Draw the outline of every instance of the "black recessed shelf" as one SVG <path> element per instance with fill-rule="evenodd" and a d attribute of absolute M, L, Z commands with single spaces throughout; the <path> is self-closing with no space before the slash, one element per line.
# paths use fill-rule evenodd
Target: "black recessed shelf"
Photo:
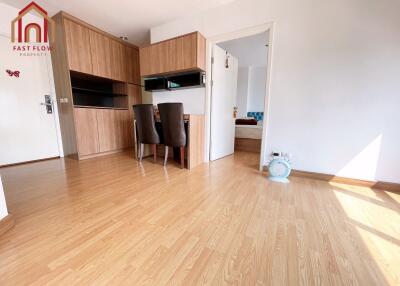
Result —
<path fill-rule="evenodd" d="M 145 79 L 145 90 L 153 92 L 159 91 L 163 91 L 170 90 L 168 91 L 183 89 L 196 88 L 205 87 L 205 73 L 200 71 L 195 72 L 189 72 L 181 74 L 165 75 L 166 76 L 154 77 Z"/>
<path fill-rule="evenodd" d="M 75 73 L 71 71 L 71 81 L 73 98 L 73 102 L 75 107 L 84 107 L 103 108 L 126 109 L 128 108 L 128 96 L 124 94 L 115 93 L 113 90 L 115 84 L 122 84 L 120 83 L 105 79 L 93 77 L 85 77 L 80 74 Z"/>
<path fill-rule="evenodd" d="M 108 96 L 112 97 L 119 96 L 127 96 L 124 94 L 112 93 L 112 92 L 100 90 L 91 89 L 78 87 L 72 87 L 73 92 L 80 93 L 98 95 Z"/>
<path fill-rule="evenodd" d="M 88 108 L 103 109 L 107 109 L 124 110 L 128 110 L 128 108 L 122 107 L 110 107 L 94 106 L 90 106 L 78 105 L 74 105 L 75 108 Z"/>

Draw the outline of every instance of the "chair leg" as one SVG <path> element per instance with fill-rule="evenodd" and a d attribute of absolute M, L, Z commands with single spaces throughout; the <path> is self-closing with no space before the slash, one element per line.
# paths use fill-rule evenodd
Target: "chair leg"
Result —
<path fill-rule="evenodd" d="M 140 151 L 139 149 L 140 156 L 140 160 L 141 162 L 143 158 L 144 148 L 144 144 L 142 143 L 140 143 L 140 149 L 139 147 Z"/>
<path fill-rule="evenodd" d="M 153 153 L 154 163 L 156 163 L 157 159 L 156 148 L 157 150 L 156 145 L 157 144 L 152 144 L 152 149 Z"/>
<path fill-rule="evenodd" d="M 186 147 L 182 146 L 180 148 L 180 153 L 181 169 L 185 168 L 184 167 L 184 162 L 185 148 Z"/>
<path fill-rule="evenodd" d="M 164 161 L 164 166 L 166 166 L 168 157 L 168 146 L 165 146 L 165 150 Z"/>

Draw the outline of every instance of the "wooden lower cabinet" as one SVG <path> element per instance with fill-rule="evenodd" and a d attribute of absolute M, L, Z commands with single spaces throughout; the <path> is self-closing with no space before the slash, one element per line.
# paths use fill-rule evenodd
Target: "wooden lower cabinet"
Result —
<path fill-rule="evenodd" d="M 78 151 L 79 157 L 94 154 L 99 152 L 99 140 L 97 124 L 97 110 L 89 108 L 74 108 L 75 129 L 77 142 Z"/>
<path fill-rule="evenodd" d="M 132 147 L 133 145 L 133 133 L 132 122 L 130 114 L 128 110 L 117 110 L 116 115 L 117 113 L 117 119 L 119 131 L 121 136 L 118 138 L 121 138 L 120 145 L 121 143 L 122 148 Z"/>
<path fill-rule="evenodd" d="M 124 109 L 107 109 L 85 108 L 74 108 L 75 120 L 79 158 L 100 153 L 114 151 L 124 149 L 132 146 L 132 135 L 129 111 Z"/>
<path fill-rule="evenodd" d="M 98 109 L 97 112 L 98 127 L 99 139 L 99 146 L 100 152 L 104 152 L 126 148 L 132 145 L 129 115 L 129 110 Z"/>

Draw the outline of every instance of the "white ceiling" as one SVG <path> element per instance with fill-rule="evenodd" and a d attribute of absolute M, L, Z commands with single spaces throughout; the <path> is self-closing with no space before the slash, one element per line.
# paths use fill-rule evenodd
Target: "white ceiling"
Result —
<path fill-rule="evenodd" d="M 132 44 L 143 45 L 150 43 L 149 30 L 153 27 L 175 19 L 216 7 L 234 1 L 232 0 L 133 0 L 119 0 L 115 1 L 107 0 L 37 0 L 35 2 L 44 8 L 51 16 L 62 10 L 116 36 L 127 36 Z M 0 1 L 20 9 L 26 6 L 32 0 L 0 0 Z"/>
<path fill-rule="evenodd" d="M 220 43 L 218 45 L 229 53 L 238 58 L 239 67 L 260 66 L 266 66 L 267 62 L 267 55 L 268 49 L 266 45 L 269 41 L 269 33 L 267 32 L 254 35 Z"/>

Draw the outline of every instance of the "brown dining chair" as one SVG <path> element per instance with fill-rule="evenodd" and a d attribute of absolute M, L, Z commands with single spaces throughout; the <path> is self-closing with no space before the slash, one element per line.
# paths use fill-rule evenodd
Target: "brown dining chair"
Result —
<path fill-rule="evenodd" d="M 156 145 L 160 143 L 160 139 L 155 127 L 155 123 L 153 109 L 153 104 L 139 104 L 132 106 L 133 108 L 136 120 L 136 125 L 138 141 L 140 143 L 138 152 L 139 154 L 140 161 L 142 161 L 143 157 L 144 148 L 144 144 L 151 144 L 154 158 L 154 162 L 156 162 Z"/>
<path fill-rule="evenodd" d="M 184 160 L 186 141 L 186 134 L 184 124 L 184 120 L 183 116 L 184 114 L 183 107 L 183 103 L 163 103 L 158 105 L 162 125 L 163 135 L 163 143 L 165 146 L 165 152 L 164 165 L 168 164 L 167 163 L 168 155 L 168 147 L 180 148 L 180 158 L 181 168 L 184 168 Z"/>

